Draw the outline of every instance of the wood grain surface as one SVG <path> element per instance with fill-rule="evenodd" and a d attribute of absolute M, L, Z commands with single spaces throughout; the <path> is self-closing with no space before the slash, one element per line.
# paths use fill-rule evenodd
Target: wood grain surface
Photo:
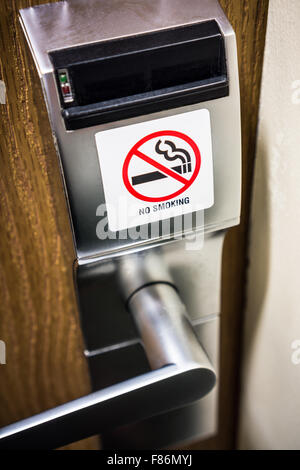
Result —
<path fill-rule="evenodd" d="M 0 79 L 5 82 L 7 89 L 7 103 L 0 105 L 0 316 L 0 338 L 7 343 L 7 365 L 0 365 L 0 427 L 12 422 L 88 393 L 90 389 L 87 367 L 82 354 L 83 349 L 72 279 L 72 265 L 74 258 L 70 228 L 59 169 L 39 80 L 17 19 L 18 9 L 49 2 L 34 0 L 1 0 L 0 5 Z M 242 314 L 244 305 L 248 226 L 260 85 L 268 0 L 220 0 L 237 33 L 240 67 L 243 145 L 243 205 L 241 225 L 226 236 L 223 270 L 220 418 L 220 433 L 214 438 L 198 444 L 193 448 L 234 448 L 238 397 L 238 375 Z M 68 447 L 92 449 L 98 446 L 97 438 L 92 438 Z"/>

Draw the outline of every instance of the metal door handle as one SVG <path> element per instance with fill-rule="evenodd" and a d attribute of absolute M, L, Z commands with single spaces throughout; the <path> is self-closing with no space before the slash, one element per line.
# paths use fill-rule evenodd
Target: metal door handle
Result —
<path fill-rule="evenodd" d="M 158 283 L 142 287 L 129 298 L 129 308 L 136 321 L 152 371 L 137 377 L 106 388 L 5 427 L 0 430 L 0 449 L 43 448 L 55 448 L 102 432 L 122 424 L 126 424 L 177 408 L 202 398 L 213 388 L 216 379 L 212 366 L 197 339 L 186 315 L 185 309 L 176 290 L 170 284 Z"/>

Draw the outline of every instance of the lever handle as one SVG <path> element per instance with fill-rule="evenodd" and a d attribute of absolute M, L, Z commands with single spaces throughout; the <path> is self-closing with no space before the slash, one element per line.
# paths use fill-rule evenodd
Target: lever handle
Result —
<path fill-rule="evenodd" d="M 199 343 L 187 318 L 184 307 L 176 290 L 170 285 L 160 283 L 143 287 L 133 294 L 129 300 L 129 308 L 134 317 L 140 333 L 150 365 L 156 370 L 93 393 L 0 429 L 0 449 L 19 449 L 30 448 L 52 449 L 102 432 L 120 425 L 126 424 L 183 406 L 201 398 L 211 390 L 215 383 L 215 374 L 204 351 Z"/>

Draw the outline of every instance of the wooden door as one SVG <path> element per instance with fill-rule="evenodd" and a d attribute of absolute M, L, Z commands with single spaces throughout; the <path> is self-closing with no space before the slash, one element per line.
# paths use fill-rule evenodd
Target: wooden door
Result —
<path fill-rule="evenodd" d="M 6 342 L 6 365 L 0 365 L 0 427 L 88 393 L 90 389 L 87 367 L 82 353 L 83 349 L 72 277 L 74 254 L 70 229 L 59 169 L 39 79 L 18 21 L 18 9 L 50 2 L 41 0 L 3 0 L 0 4 L 0 78 L 6 85 L 6 104 L 0 104 L 0 302 L 0 339 Z M 220 432 L 215 438 L 200 443 L 193 448 L 234 448 L 238 398 L 238 378 L 242 316 L 244 306 L 248 224 L 260 86 L 268 0 L 220 0 L 236 32 L 239 52 L 242 114 L 243 150 L 243 197 L 241 226 L 230 231 L 226 238 L 223 261 L 222 312 L 220 419 Z M 68 447 L 90 449 L 98 447 L 98 439 L 92 438 Z"/>

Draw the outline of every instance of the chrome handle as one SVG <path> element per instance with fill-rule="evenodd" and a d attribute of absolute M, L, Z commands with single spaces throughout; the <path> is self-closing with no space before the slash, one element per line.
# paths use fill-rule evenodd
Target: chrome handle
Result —
<path fill-rule="evenodd" d="M 5 427 L 0 430 L 0 449 L 43 448 L 55 448 L 108 430 L 122 424 L 127 424 L 186 405 L 203 397 L 213 388 L 216 379 L 212 366 L 197 339 L 189 322 L 183 305 L 176 290 L 169 284 L 157 283 L 140 288 L 132 294 L 128 302 L 129 308 L 135 319 L 150 365 L 154 370 L 140 376 L 106 388 Z"/>

